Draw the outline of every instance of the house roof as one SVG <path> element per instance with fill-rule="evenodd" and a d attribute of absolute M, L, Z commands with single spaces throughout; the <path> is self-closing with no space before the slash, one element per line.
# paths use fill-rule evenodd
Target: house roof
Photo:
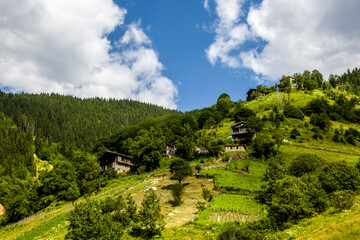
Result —
<path fill-rule="evenodd" d="M 247 95 L 251 95 L 250 94 L 255 91 L 256 92 L 258 92 L 266 94 L 267 92 L 256 89 L 250 89 L 247 93 Z"/>
<path fill-rule="evenodd" d="M 166 141 L 166 145 L 174 148 L 176 147 L 175 144 L 167 143 Z"/>
<path fill-rule="evenodd" d="M 244 126 L 248 123 L 245 121 L 242 121 L 238 122 L 231 126 L 230 128 L 239 127 Z"/>

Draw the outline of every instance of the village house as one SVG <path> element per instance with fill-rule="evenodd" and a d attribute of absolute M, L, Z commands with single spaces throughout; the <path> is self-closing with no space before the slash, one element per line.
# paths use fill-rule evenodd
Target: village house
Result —
<path fill-rule="evenodd" d="M 165 156 L 171 158 L 171 157 L 175 157 L 176 150 L 176 146 L 173 144 L 166 143 L 166 147 Z"/>
<path fill-rule="evenodd" d="M 225 145 L 224 147 L 224 151 L 227 152 L 245 151 L 246 151 L 246 145 L 242 145 L 234 144 L 232 145 Z"/>
<path fill-rule="evenodd" d="M 132 165 L 131 161 L 131 157 L 126 155 L 114 152 L 107 151 L 101 155 L 98 159 L 100 163 L 100 172 L 103 172 L 110 168 L 111 168 L 115 169 L 117 173 L 121 173 L 129 171 Z"/>
<path fill-rule="evenodd" d="M 233 140 L 240 139 L 245 135 L 249 133 L 249 130 L 247 126 L 247 122 L 245 121 L 241 121 L 231 126 L 232 132 L 232 138 Z"/>
<path fill-rule="evenodd" d="M 289 79 L 290 87 L 293 89 L 297 88 L 296 79 L 294 77 L 288 76 L 289 77 L 284 77 L 280 80 L 280 84 L 281 86 L 284 82 L 285 81 L 288 79 Z"/>
<path fill-rule="evenodd" d="M 241 121 L 231 126 L 232 132 L 232 139 L 235 140 L 239 140 L 245 143 L 249 141 L 254 137 L 255 133 L 252 129 L 248 127 L 248 125 L 246 121 Z"/>
<path fill-rule="evenodd" d="M 247 93 L 247 99 L 245 100 L 250 101 L 256 98 L 265 96 L 270 93 L 256 89 L 250 89 Z"/>

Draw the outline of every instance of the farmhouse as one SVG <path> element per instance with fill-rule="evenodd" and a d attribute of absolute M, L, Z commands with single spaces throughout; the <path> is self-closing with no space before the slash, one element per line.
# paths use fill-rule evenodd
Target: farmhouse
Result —
<path fill-rule="evenodd" d="M 232 130 L 232 139 L 234 140 L 238 140 L 244 144 L 245 144 L 250 141 L 254 136 L 255 132 L 250 128 L 249 129 L 248 125 L 246 121 L 241 121 L 231 126 Z"/>
<path fill-rule="evenodd" d="M 266 92 L 256 89 L 250 89 L 247 93 L 247 99 L 245 100 L 250 101 L 257 98 L 265 96 L 270 93 Z"/>
<path fill-rule="evenodd" d="M 175 157 L 176 148 L 177 147 L 173 144 L 166 143 L 166 147 L 165 156 L 171 158 L 171 157 Z"/>
<path fill-rule="evenodd" d="M 126 155 L 114 152 L 107 151 L 101 155 L 98 160 L 99 162 L 100 160 L 100 171 L 103 172 L 110 168 L 116 169 L 115 170 L 119 173 L 121 173 L 129 171 L 131 166 L 134 166 L 131 162 L 131 157 Z"/>
<path fill-rule="evenodd" d="M 286 84 L 286 81 L 289 80 L 289 83 L 288 83 L 292 89 L 293 89 L 297 88 L 296 79 L 296 78 L 289 76 L 287 77 L 283 77 L 280 81 L 280 85 L 282 85 Z"/>
<path fill-rule="evenodd" d="M 232 138 L 235 139 L 240 139 L 244 136 L 250 132 L 250 130 L 247 126 L 247 122 L 245 121 L 241 121 L 231 126 L 232 132 Z"/>
<path fill-rule="evenodd" d="M 242 145 L 234 144 L 232 145 L 225 145 L 224 147 L 224 151 L 227 152 L 245 151 L 246 151 L 246 145 Z"/>

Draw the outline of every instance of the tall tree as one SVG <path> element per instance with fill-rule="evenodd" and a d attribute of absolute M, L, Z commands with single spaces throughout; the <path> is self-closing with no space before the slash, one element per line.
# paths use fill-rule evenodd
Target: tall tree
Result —
<path fill-rule="evenodd" d="M 192 170 L 190 166 L 189 162 L 186 161 L 180 158 L 177 158 L 172 161 L 170 165 L 170 171 L 172 175 L 170 178 L 172 180 L 178 180 L 180 185 L 182 181 L 183 180 L 187 177 L 192 175 Z"/>

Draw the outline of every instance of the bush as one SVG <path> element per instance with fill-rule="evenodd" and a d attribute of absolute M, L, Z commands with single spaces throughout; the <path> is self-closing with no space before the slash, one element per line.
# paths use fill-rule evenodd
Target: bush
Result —
<path fill-rule="evenodd" d="M 68 221 L 70 222 L 69 229 L 65 239 L 117 239 L 122 239 L 122 235 L 125 229 L 118 222 L 112 221 L 112 217 L 107 214 L 103 214 L 101 211 L 98 203 L 88 201 L 88 202 L 75 205 L 75 209 L 70 212 Z"/>
<path fill-rule="evenodd" d="M 269 158 L 276 155 L 277 153 L 277 151 L 275 147 L 275 142 L 267 137 L 263 136 L 258 136 L 253 140 L 252 144 L 251 149 L 252 147 L 252 151 L 250 155 L 257 158 Z"/>
<path fill-rule="evenodd" d="M 301 219 L 312 216 L 313 212 L 312 206 L 310 202 L 310 197 L 306 194 L 308 189 L 306 184 L 299 178 L 292 176 L 287 176 L 284 178 L 276 181 L 273 186 L 273 193 L 270 206 L 269 213 L 270 218 L 280 227 L 284 226 L 285 223 L 290 222 L 295 222 Z"/>
<path fill-rule="evenodd" d="M 204 200 L 209 202 L 211 201 L 213 196 L 212 195 L 210 190 L 206 188 L 202 188 L 202 195 Z"/>
<path fill-rule="evenodd" d="M 325 161 L 317 156 L 313 154 L 302 154 L 293 160 L 290 165 L 288 169 L 288 172 L 292 175 L 298 177 L 300 177 L 305 174 L 308 173 L 312 172 L 318 169 L 324 165 Z"/>
<path fill-rule="evenodd" d="M 341 210 L 349 209 L 353 206 L 354 202 L 355 199 L 357 194 L 355 192 L 347 190 L 343 190 L 341 191 L 337 191 L 332 194 L 331 203 L 332 206 L 338 210 L 343 211 Z"/>
<path fill-rule="evenodd" d="M 328 193 L 330 193 L 341 190 L 351 190 L 356 191 L 359 187 L 359 178 L 358 171 L 353 167 L 348 165 L 344 162 L 336 162 L 328 163 L 320 170 L 319 175 L 319 180 L 322 184 L 322 188 Z"/>
<path fill-rule="evenodd" d="M 300 135 L 299 131 L 295 128 L 294 127 L 290 134 L 290 138 L 292 139 L 296 139 L 299 135 L 300 137 Z"/>
<path fill-rule="evenodd" d="M 184 188 L 182 184 L 177 183 L 173 185 L 172 186 L 171 190 L 172 190 L 173 201 L 170 203 L 174 206 L 178 206 L 182 204 L 182 196 L 184 192 Z"/>
<path fill-rule="evenodd" d="M 302 120 L 304 119 L 304 115 L 300 109 L 290 104 L 286 104 L 284 108 L 284 113 L 285 117 L 290 118 L 294 118 Z"/>
<path fill-rule="evenodd" d="M 139 210 L 139 222 L 137 227 L 133 229 L 134 233 L 139 233 L 144 236 L 150 238 L 160 234 L 165 225 L 163 221 L 164 217 L 161 213 L 161 209 L 160 200 L 157 196 L 154 190 L 151 190 L 147 192 Z"/>
<path fill-rule="evenodd" d="M 200 212 L 206 209 L 206 205 L 205 202 L 199 201 L 197 202 L 196 203 L 196 207 L 198 210 Z"/>
<path fill-rule="evenodd" d="M 322 113 L 318 114 L 312 113 L 310 116 L 310 123 L 314 125 L 315 126 L 317 126 L 324 130 L 324 129 L 328 129 L 331 125 L 331 123 L 330 119 L 326 113 Z"/>

